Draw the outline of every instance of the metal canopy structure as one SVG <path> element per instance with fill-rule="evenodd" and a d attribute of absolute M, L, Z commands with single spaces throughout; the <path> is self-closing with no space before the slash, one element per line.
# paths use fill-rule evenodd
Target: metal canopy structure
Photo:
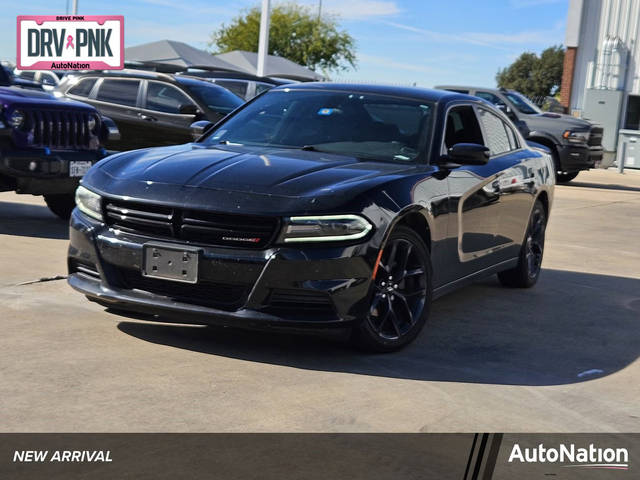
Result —
<path fill-rule="evenodd" d="M 239 71 L 237 67 L 228 63 L 221 59 L 203 50 L 198 49 L 182 42 L 170 40 L 161 40 L 131 47 L 125 48 L 125 61 L 143 64 L 158 65 L 168 65 L 182 69 L 191 68 L 196 68 L 214 70 Z"/>
<path fill-rule="evenodd" d="M 301 81 L 318 81 L 323 80 L 323 76 L 309 69 L 284 58 L 272 55 L 267 55 L 265 66 L 264 76 L 273 77 L 278 77 Z M 258 53 L 239 50 L 213 56 L 226 63 L 234 66 L 237 70 L 257 76 Z"/>

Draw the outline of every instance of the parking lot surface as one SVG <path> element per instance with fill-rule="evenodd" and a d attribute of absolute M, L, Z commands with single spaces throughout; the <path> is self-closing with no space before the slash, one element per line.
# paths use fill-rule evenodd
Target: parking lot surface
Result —
<path fill-rule="evenodd" d="M 571 184 L 558 187 L 548 229 L 543 271 L 538 285 L 530 290 L 504 289 L 493 276 L 435 301 L 430 322 L 416 342 L 401 352 L 385 355 L 363 354 L 338 341 L 292 335 L 145 322 L 111 314 L 66 286 L 67 225 L 50 214 L 41 198 L 0 193 L 0 325 L 3 331 L 0 352 L 0 431 L 42 432 L 217 431 L 385 431 L 628 432 L 640 430 L 640 172 L 598 170 L 583 173 Z"/>

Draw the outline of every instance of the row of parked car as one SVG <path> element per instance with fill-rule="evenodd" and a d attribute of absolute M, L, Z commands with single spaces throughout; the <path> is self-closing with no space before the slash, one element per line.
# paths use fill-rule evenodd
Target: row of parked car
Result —
<path fill-rule="evenodd" d="M 242 74 L 202 71 L 188 71 L 172 74 L 135 69 L 115 71 L 61 72 L 13 72 L 4 66 L 0 71 L 0 191 L 14 190 L 20 193 L 43 195 L 48 206 L 59 217 L 68 218 L 74 206 L 73 193 L 82 175 L 96 162 L 111 152 L 186 143 L 247 101 L 267 90 L 289 82 L 282 79 L 263 78 Z M 474 95 L 495 105 L 509 116 L 524 137 L 548 148 L 554 157 L 558 182 L 571 181 L 581 170 L 592 168 L 602 156 L 602 129 L 586 121 L 564 115 L 542 112 L 522 95 L 512 91 L 454 86 L 442 86 L 437 88 Z"/>

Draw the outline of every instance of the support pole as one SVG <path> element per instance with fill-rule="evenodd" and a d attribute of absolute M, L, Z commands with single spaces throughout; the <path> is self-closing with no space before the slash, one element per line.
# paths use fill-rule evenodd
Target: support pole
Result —
<path fill-rule="evenodd" d="M 263 77 L 265 74 L 265 70 L 268 52 L 269 34 L 270 12 L 270 0 L 262 0 L 262 5 L 260 27 L 257 66 L 257 76 Z"/>

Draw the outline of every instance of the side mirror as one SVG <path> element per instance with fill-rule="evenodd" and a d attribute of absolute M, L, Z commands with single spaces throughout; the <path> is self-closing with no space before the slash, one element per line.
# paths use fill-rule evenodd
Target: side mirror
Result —
<path fill-rule="evenodd" d="M 190 131 L 192 136 L 195 141 L 210 127 L 214 124 L 206 120 L 201 120 L 195 122 L 190 125 Z"/>
<path fill-rule="evenodd" d="M 448 153 L 442 160 L 440 163 L 451 163 L 461 165 L 486 165 L 490 156 L 489 148 L 483 145 L 470 143 L 458 143 L 449 148 Z"/>
<path fill-rule="evenodd" d="M 195 115 L 200 112 L 199 111 L 196 105 L 192 104 L 184 104 L 179 107 L 179 113 L 185 115 Z"/>
<path fill-rule="evenodd" d="M 512 113 L 512 109 L 507 105 L 503 103 L 497 103 L 499 104 L 495 104 L 497 108 L 506 114 L 510 114 Z"/>

